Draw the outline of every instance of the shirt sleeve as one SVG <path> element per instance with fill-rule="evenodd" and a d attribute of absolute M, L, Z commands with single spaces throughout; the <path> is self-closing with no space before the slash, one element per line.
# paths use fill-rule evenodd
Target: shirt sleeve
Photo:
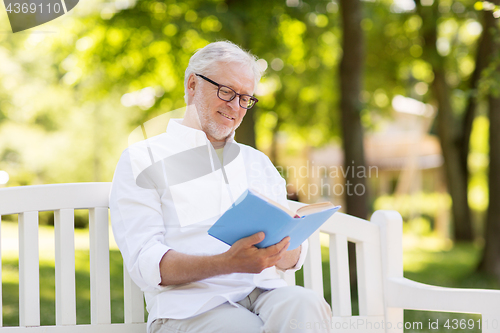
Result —
<path fill-rule="evenodd" d="M 295 266 L 292 267 L 286 270 L 285 269 L 285 273 L 294 273 L 302 268 L 303 265 L 305 261 L 308 249 L 308 240 L 306 239 L 301 245 L 301 250 L 299 258 Z"/>
<path fill-rule="evenodd" d="M 119 161 L 114 175 L 110 197 L 110 210 L 113 233 L 117 244 L 121 252 L 126 266 L 133 281 L 144 291 L 160 290 L 166 287 L 160 286 L 161 278 L 159 265 L 162 258 L 170 248 L 164 244 L 165 227 L 161 207 L 160 195 L 155 188 L 149 189 L 137 185 L 133 172 L 128 150 L 125 150 Z"/>

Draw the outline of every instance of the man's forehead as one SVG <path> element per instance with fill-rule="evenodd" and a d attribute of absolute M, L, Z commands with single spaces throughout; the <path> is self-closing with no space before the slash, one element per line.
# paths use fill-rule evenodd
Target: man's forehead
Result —
<path fill-rule="evenodd" d="M 219 84 L 226 85 L 234 89 L 236 88 L 242 90 L 246 93 L 253 93 L 254 89 L 255 81 L 253 71 L 247 66 L 242 64 L 236 63 L 217 63 L 214 67 L 212 79 L 218 82 Z"/>

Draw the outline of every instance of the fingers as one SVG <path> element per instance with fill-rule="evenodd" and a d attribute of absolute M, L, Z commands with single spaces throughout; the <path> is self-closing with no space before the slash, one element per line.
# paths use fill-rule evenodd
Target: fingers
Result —
<path fill-rule="evenodd" d="M 265 239 L 265 233 L 263 232 L 259 232 L 246 238 L 248 241 L 248 243 L 246 244 L 253 245 L 260 243 L 263 240 Z"/>
<path fill-rule="evenodd" d="M 288 236 L 284 238 L 280 241 L 280 242 L 274 245 L 270 246 L 265 249 L 266 250 L 268 255 L 271 256 L 275 256 L 280 255 L 286 251 L 289 246 L 290 242 L 290 237 Z"/>
<path fill-rule="evenodd" d="M 289 245 L 290 238 L 291 237 L 287 236 L 280 241 L 280 242 L 268 247 L 260 250 L 265 251 L 268 256 L 273 256 L 285 251 Z M 265 232 L 259 232 L 245 238 L 241 239 L 237 242 L 244 247 L 250 247 L 254 245 L 259 243 L 265 239 Z"/>
<path fill-rule="evenodd" d="M 285 237 L 277 244 L 264 248 L 256 248 L 254 245 L 264 240 L 265 236 L 264 232 L 259 232 L 248 237 L 241 239 L 235 243 L 233 245 L 227 252 L 229 256 L 231 263 L 234 267 L 234 272 L 259 273 L 266 268 L 274 266 L 285 254 L 290 244 L 290 237 Z"/>
<path fill-rule="evenodd" d="M 249 247 L 256 244 L 260 243 L 263 239 L 264 241 L 265 236 L 264 232 L 259 232 L 257 233 L 252 235 L 241 239 L 236 242 L 235 244 L 238 243 L 241 245 L 243 245 L 245 247 Z"/>
<path fill-rule="evenodd" d="M 284 257 L 288 248 L 289 244 L 288 244 L 278 252 L 269 256 L 269 258 L 273 260 L 275 262 L 279 261 L 280 259 Z"/>

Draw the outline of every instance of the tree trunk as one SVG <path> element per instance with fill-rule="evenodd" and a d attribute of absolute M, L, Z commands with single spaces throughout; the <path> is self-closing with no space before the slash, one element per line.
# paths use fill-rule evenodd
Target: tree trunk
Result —
<path fill-rule="evenodd" d="M 281 118 L 278 114 L 277 116 L 277 120 L 275 125 L 272 131 L 272 139 L 269 157 L 272 163 L 276 166 L 278 166 L 278 139 L 278 135 L 282 122 Z"/>
<path fill-rule="evenodd" d="M 489 176 L 489 204 L 487 214 L 485 238 L 485 245 L 481 262 L 479 266 L 479 270 L 488 273 L 493 274 L 500 280 L 500 244 L 499 240 L 500 234 L 500 168 L 500 131 L 497 130 L 500 128 L 500 97 L 489 97 L 489 104 L 490 135 L 489 139 L 490 151 Z"/>
<path fill-rule="evenodd" d="M 360 0 L 340 0 L 340 7 L 342 19 L 343 37 L 342 43 L 343 47 L 343 53 L 339 68 L 341 97 L 340 104 L 342 131 L 342 138 L 344 154 L 344 166 L 346 174 L 344 186 L 344 194 L 347 213 L 364 219 L 368 218 L 368 192 L 366 186 L 366 179 L 362 177 L 355 177 L 360 168 L 366 171 L 363 141 L 363 131 L 360 114 L 362 106 L 359 99 L 362 87 L 364 48 L 363 32 L 361 28 L 362 12 L 362 6 Z M 355 243 L 349 243 L 348 249 L 349 255 L 349 267 L 351 290 L 351 294 L 357 294 L 357 281 L 355 247 Z M 351 172 L 353 167 L 355 172 Z"/>
<path fill-rule="evenodd" d="M 485 242 L 482 259 L 477 270 L 488 273 L 493 274 L 500 280 L 500 243 L 498 239 L 500 236 L 500 158 L 500 129 L 500 97 L 498 93 L 500 83 L 495 81 L 497 94 L 491 93 L 488 99 L 489 105 L 489 119 L 490 123 L 489 136 L 490 155 L 489 168 L 489 202 L 486 221 Z M 496 73 L 500 74 L 500 65 L 498 65 L 498 59 L 500 56 L 500 42 L 497 37 L 500 31 L 491 12 L 484 12 L 491 24 L 488 29 L 488 31 L 492 38 L 492 56 L 490 60 L 496 63 Z M 494 4 L 499 4 L 500 0 L 496 0 Z"/>
<path fill-rule="evenodd" d="M 237 130 L 235 135 L 237 142 L 248 145 L 256 149 L 255 126 L 255 113 L 257 109 L 256 105 L 253 109 L 248 110 L 242 122 Z M 248 50 L 250 43 L 249 38 L 242 37 L 240 40 L 240 45 L 244 50 Z M 243 27 L 247 27 L 248 22 L 242 20 Z M 228 1 L 228 7 L 233 8 L 234 4 L 230 4 Z"/>
<path fill-rule="evenodd" d="M 462 168 L 469 176 L 468 164 L 468 160 L 470 137 L 475 116 L 475 111 L 477 104 L 477 90 L 482 71 L 487 67 L 491 57 L 492 51 L 493 37 L 491 31 L 495 24 L 495 19 L 491 14 L 491 12 L 483 12 L 483 18 L 482 22 L 483 30 L 479 40 L 475 58 L 475 68 L 470 80 L 470 92 L 462 126 L 462 135 L 459 142 L 459 147 L 460 151 Z"/>
<path fill-rule="evenodd" d="M 449 88 L 445 80 L 445 72 L 441 69 L 434 69 L 434 81 L 432 85 L 433 92 L 438 102 L 437 126 L 445 165 L 446 181 L 449 193 L 452 199 L 452 209 L 454 232 L 454 239 L 457 241 L 472 241 L 473 239 L 470 210 L 468 205 L 467 186 L 468 177 L 466 171 L 462 168 L 460 152 L 456 144 L 456 139 L 453 112 L 450 101 L 450 95 Z"/>
<path fill-rule="evenodd" d="M 431 88 L 438 105 L 437 124 L 439 137 L 444 160 L 444 166 L 448 191 L 452 199 L 453 233 L 455 241 L 473 241 L 473 236 L 470 209 L 468 205 L 468 176 L 466 170 L 461 162 L 461 153 L 458 145 L 459 141 L 459 135 L 456 131 L 458 123 L 454 117 L 453 109 L 451 104 L 450 89 L 446 81 L 445 63 L 445 59 L 438 53 L 436 44 L 437 38 L 437 24 L 439 16 L 438 1 L 435 1 L 433 5 L 424 7 L 421 5 L 420 0 L 416 0 L 417 8 L 418 13 L 422 19 L 423 25 L 420 31 L 425 43 L 423 56 L 425 60 L 431 64 L 434 75 L 434 79 Z"/>
<path fill-rule="evenodd" d="M 340 104 L 344 158 L 344 165 L 346 176 L 344 187 L 347 213 L 364 219 L 368 218 L 368 192 L 366 188 L 366 179 L 362 177 L 356 177 L 358 172 L 366 168 L 365 164 L 363 140 L 363 131 L 360 114 L 362 107 L 359 97 L 362 87 L 364 52 L 364 39 L 361 27 L 362 13 L 362 8 L 360 0 L 341 0 L 340 4 L 343 27 L 343 54 L 340 64 L 340 85 L 341 95 Z"/>
<path fill-rule="evenodd" d="M 255 130 L 255 118 L 254 120 L 255 111 L 253 107 L 250 111 L 249 109 L 242 122 L 236 131 L 235 138 L 237 142 L 248 145 L 256 149 Z"/>

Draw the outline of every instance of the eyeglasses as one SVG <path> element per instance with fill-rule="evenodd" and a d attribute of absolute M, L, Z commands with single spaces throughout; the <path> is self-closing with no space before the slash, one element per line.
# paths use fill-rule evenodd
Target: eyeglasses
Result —
<path fill-rule="evenodd" d="M 239 94 L 235 92 L 232 88 L 219 84 L 212 80 L 200 74 L 196 74 L 196 76 L 200 77 L 218 87 L 217 95 L 219 99 L 229 102 L 233 100 L 237 96 L 239 96 L 239 105 L 243 108 L 247 109 L 251 109 L 258 101 L 258 99 L 252 96 L 245 94 Z"/>

